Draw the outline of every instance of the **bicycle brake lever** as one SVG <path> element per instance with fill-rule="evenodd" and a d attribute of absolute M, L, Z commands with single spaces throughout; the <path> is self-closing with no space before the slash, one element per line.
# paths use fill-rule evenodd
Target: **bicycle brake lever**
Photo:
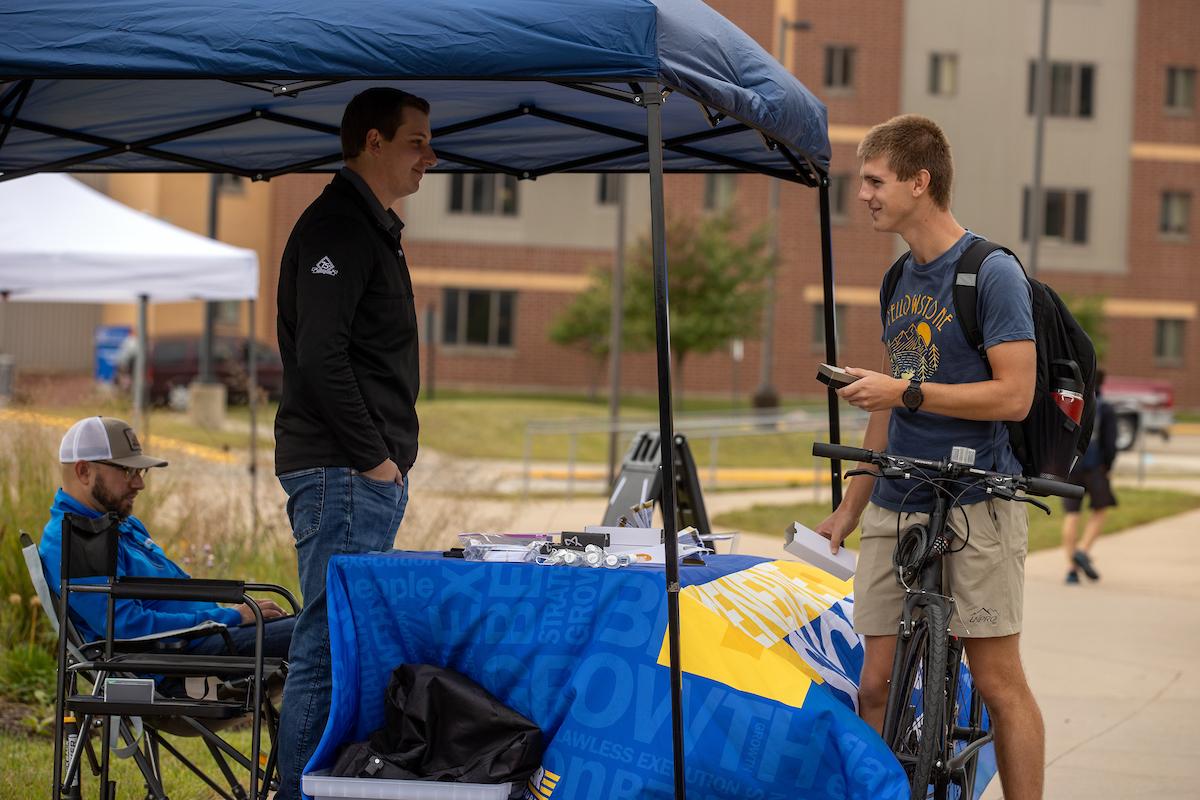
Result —
<path fill-rule="evenodd" d="M 880 473 L 867 469 L 857 468 L 852 470 L 851 470 L 844 473 L 844 477 L 848 478 L 860 475 L 868 475 L 876 478 L 881 477 Z"/>
<path fill-rule="evenodd" d="M 1033 505 L 1042 510 L 1045 514 L 1049 515 L 1052 513 L 1050 508 L 1042 502 L 1031 497 L 1025 496 L 1014 496 L 1012 499 Z"/>

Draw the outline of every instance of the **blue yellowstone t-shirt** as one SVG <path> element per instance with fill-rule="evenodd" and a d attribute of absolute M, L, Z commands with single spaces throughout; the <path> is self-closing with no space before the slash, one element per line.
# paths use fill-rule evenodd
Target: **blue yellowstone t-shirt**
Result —
<path fill-rule="evenodd" d="M 880 297 L 883 314 L 883 341 L 887 348 L 892 376 L 949 385 L 990 380 L 983 358 L 970 346 L 954 312 L 953 290 L 957 263 L 966 248 L 980 237 L 968 230 L 950 249 L 928 264 L 919 264 L 910 254 L 892 298 Z M 915 414 L 902 407 L 892 409 L 888 433 L 887 453 L 930 459 L 947 459 L 954 445 L 975 449 L 976 467 L 1015 474 L 1022 470 L 1010 447 L 1004 422 L 964 420 L 918 410 Z M 978 316 L 985 349 L 1004 342 L 1034 339 L 1031 290 L 1020 263 L 1006 253 L 998 251 L 985 258 L 978 275 Z M 894 511 L 927 511 L 932 508 L 933 490 L 909 480 L 876 480 L 871 502 Z M 964 503 L 981 501 L 986 495 L 976 490 L 962 497 Z"/>

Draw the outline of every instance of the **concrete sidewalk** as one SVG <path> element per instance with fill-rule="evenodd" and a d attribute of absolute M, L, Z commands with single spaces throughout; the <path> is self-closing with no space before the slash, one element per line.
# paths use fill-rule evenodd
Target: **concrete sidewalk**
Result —
<path fill-rule="evenodd" d="M 1200 532 L 1200 512 L 1192 512 L 1099 539 L 1093 556 L 1102 579 L 1096 583 L 1065 585 L 1065 560 L 1057 550 L 1032 554 L 1027 561 L 1023 655 L 1028 676 L 1042 709 L 1047 729 L 1046 797 L 1055 800 L 1152 797 L 1200 797 Z M 997 781 L 983 797 L 992 800 L 1003 797 Z"/>

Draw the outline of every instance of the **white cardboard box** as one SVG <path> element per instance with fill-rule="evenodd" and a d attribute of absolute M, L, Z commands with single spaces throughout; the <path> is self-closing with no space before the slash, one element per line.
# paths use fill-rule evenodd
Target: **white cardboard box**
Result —
<path fill-rule="evenodd" d="M 303 792 L 319 800 L 334 798 L 349 800 L 507 800 L 513 784 L 471 784 L 467 783 L 351 778 L 329 776 L 325 770 L 304 775 L 302 779 Z"/>
<path fill-rule="evenodd" d="M 856 564 L 856 559 L 854 554 L 843 546 L 836 555 L 830 553 L 830 541 L 823 536 L 815 532 L 798 522 L 794 522 L 785 532 L 785 550 L 805 562 L 821 569 L 842 580 L 847 580 L 854 575 Z"/>

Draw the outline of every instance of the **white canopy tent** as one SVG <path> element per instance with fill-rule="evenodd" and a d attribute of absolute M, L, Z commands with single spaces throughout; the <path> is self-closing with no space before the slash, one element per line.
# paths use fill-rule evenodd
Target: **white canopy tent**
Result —
<path fill-rule="evenodd" d="M 0 288 L 10 300 L 108 303 L 135 302 L 144 297 L 154 302 L 256 299 L 258 284 L 258 259 L 254 251 L 225 244 L 175 226 L 124 205 L 66 175 L 46 173 L 0 183 Z"/>
<path fill-rule="evenodd" d="M 232 246 L 175 226 L 124 205 L 66 175 L 45 173 L 0 183 L 0 295 L 5 301 L 46 302 L 137 303 L 139 345 L 134 373 L 134 424 L 142 427 L 147 342 L 147 304 L 151 302 L 246 300 L 250 309 L 249 376 L 252 388 L 256 381 L 256 359 L 254 353 L 254 304 L 258 291 L 258 257 L 253 250 Z M 254 505 L 256 423 L 254 392 L 251 388 L 251 498 Z"/>

